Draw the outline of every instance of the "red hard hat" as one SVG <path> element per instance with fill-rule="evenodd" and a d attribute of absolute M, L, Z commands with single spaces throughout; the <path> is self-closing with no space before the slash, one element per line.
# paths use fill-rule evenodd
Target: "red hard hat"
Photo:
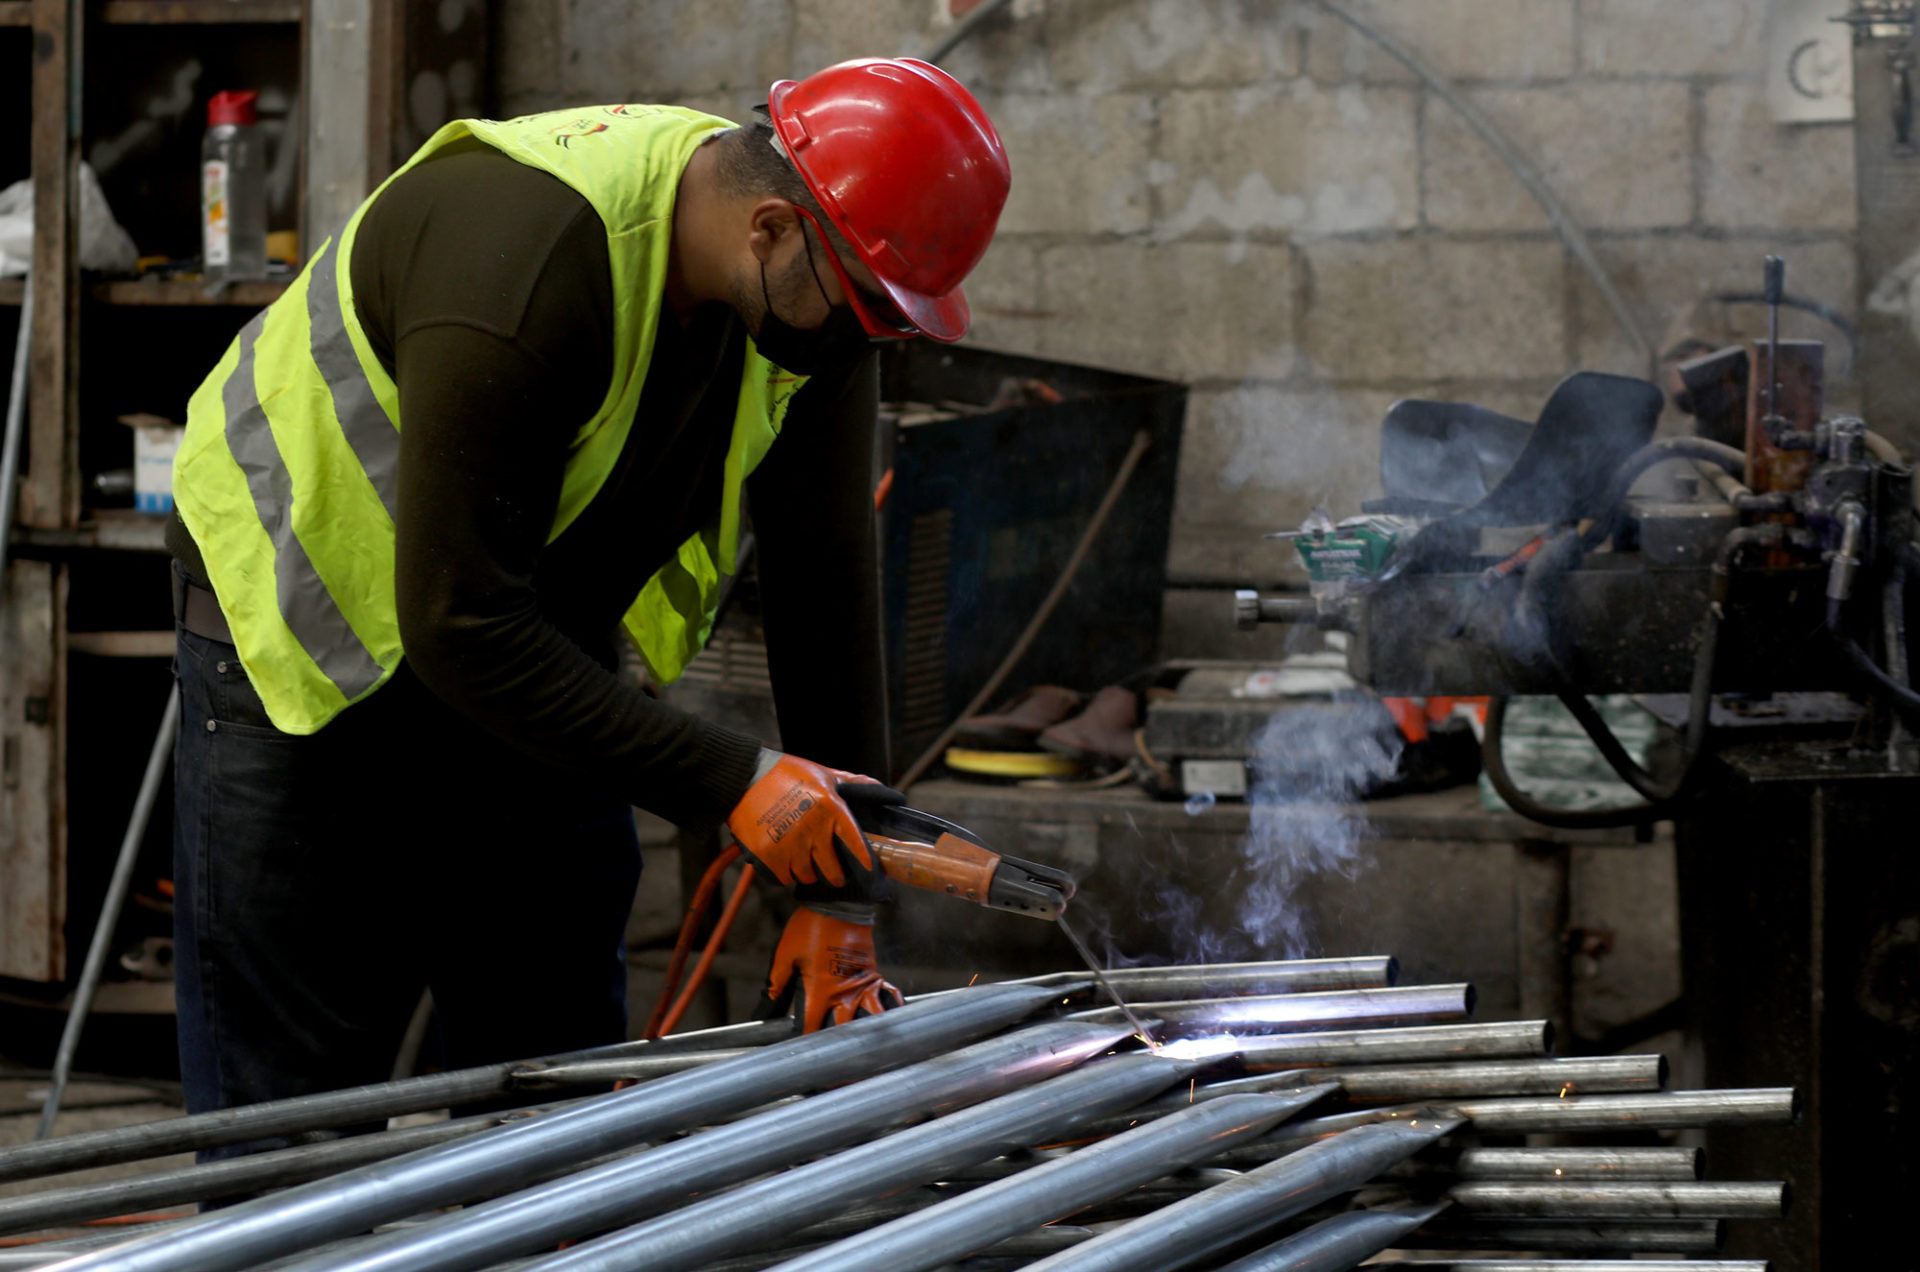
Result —
<path fill-rule="evenodd" d="M 998 134 L 975 98 L 955 79 L 934 65 L 914 59 L 867 58 L 840 63 L 799 81 L 779 80 L 768 91 L 772 125 L 812 196 L 915 330 L 939 341 L 956 341 L 969 330 L 969 308 L 959 284 L 985 254 L 1009 189 L 1010 168 Z M 870 334 L 904 334 L 866 310 L 855 292 L 849 298 Z"/>

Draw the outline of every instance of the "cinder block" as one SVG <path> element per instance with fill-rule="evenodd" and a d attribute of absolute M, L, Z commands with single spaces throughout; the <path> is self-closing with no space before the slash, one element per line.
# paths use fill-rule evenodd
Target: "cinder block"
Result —
<path fill-rule="evenodd" d="M 1280 378 L 1292 372 L 1296 362 L 1294 306 L 1295 272 L 1291 248 L 1276 246 L 1203 243 L 1172 244 L 1123 243 L 1094 245 L 1061 245 L 1044 250 L 1040 257 L 1042 308 L 1054 317 L 1044 325 L 1041 349 L 1045 354 L 1184 380 L 1203 378 Z"/>
<path fill-rule="evenodd" d="M 1153 169 L 1160 209 L 1155 236 L 1176 239 L 1195 234 L 1294 231 L 1340 233 L 1415 227 L 1419 221 L 1416 95 L 1405 88 L 1350 85 L 1327 88 L 1299 79 L 1286 84 L 1236 90 L 1182 90 L 1166 96 L 1157 161 Z"/>
<path fill-rule="evenodd" d="M 1455 242 L 1415 239 L 1381 243 L 1325 241 L 1306 246 L 1310 290 L 1301 325 L 1313 375 L 1346 381 L 1402 379 L 1531 379 L 1560 375 L 1568 365 L 1564 254 L 1558 243 L 1526 241 Z"/>
<path fill-rule="evenodd" d="M 1706 89 L 1701 144 L 1703 163 L 1702 219 L 1709 225 L 1738 228 L 1851 230 L 1856 223 L 1853 129 L 1845 124 L 1775 124 L 1770 117 L 1761 86 L 1754 84 L 1728 83 Z"/>
<path fill-rule="evenodd" d="M 1030 242 L 1001 234 L 966 281 L 965 287 L 974 322 L 967 343 L 1016 352 L 1030 351 L 1038 347 L 1047 326 L 1060 320 L 1060 316 L 1046 311 L 1041 304 L 1037 250 Z"/>
<path fill-rule="evenodd" d="M 1481 109 L 1557 193 L 1577 222 L 1589 229 L 1684 227 L 1693 218 L 1692 105 L 1687 84 L 1596 82 L 1525 88 L 1473 89 L 1469 102 Z M 1541 208 L 1492 149 L 1447 104 L 1429 100 L 1426 116 L 1423 183 L 1427 222 L 1439 228 L 1488 230 L 1545 228 L 1549 223 Z"/>
<path fill-rule="evenodd" d="M 1766 0 L 1689 0 L 1684 4 L 1667 0 L 1578 0 L 1580 61 L 1583 70 L 1595 74 L 1632 77 L 1658 75 L 1692 77 L 1702 75 L 1744 75 L 1758 78 L 1764 70 Z"/>
<path fill-rule="evenodd" d="M 1362 500 L 1378 492 L 1379 424 L 1397 393 L 1373 388 L 1296 388 L 1268 385 L 1250 385 L 1236 388 L 1195 391 L 1190 402 L 1175 500 L 1175 521 L 1237 524 L 1254 539 L 1267 532 L 1294 528 L 1318 506 L 1338 518 L 1358 513 Z M 1266 546 L 1281 556 L 1297 556 L 1285 544 L 1270 542 Z"/>
<path fill-rule="evenodd" d="M 1529 80 L 1562 78 L 1574 72 L 1574 0 L 1378 0 L 1348 6 L 1355 16 L 1400 43 L 1452 80 Z M 1410 72 L 1367 37 L 1312 4 L 1296 5 L 1293 18 L 1303 32 L 1307 71 L 1319 80 L 1412 80 Z"/>
<path fill-rule="evenodd" d="M 1027 95 L 985 97 L 983 104 L 1004 140 L 1012 172 L 1012 188 L 999 225 L 1003 232 L 1037 232 L 1085 234 L 1137 232 L 1147 227 L 1150 212 L 1146 180 L 1154 104 L 1151 98 L 1131 93 L 1081 98 Z"/>
<path fill-rule="evenodd" d="M 505 104 L 527 100 L 556 98 L 560 87 L 560 38 L 562 5 L 559 0 L 519 0 L 497 7 L 497 40 L 493 41 L 492 100 Z M 511 114 L 527 113 L 516 109 Z"/>
<path fill-rule="evenodd" d="M 1169 584 L 1240 587 L 1306 583 L 1306 575 L 1294 552 L 1278 550 L 1278 542 L 1263 539 L 1268 523 L 1246 524 L 1207 520 L 1176 520 L 1172 523 L 1168 561 Z"/>
<path fill-rule="evenodd" d="M 923 52 L 928 38 L 929 0 L 864 0 L 854 5 L 842 0 L 795 0 L 790 76 L 797 78 L 834 63 L 858 57 L 885 56 Z"/>
<path fill-rule="evenodd" d="M 941 61 L 941 66 L 976 93 L 1049 93 L 1055 88 L 1040 12 L 1045 0 L 1017 0 L 1007 9 L 1002 10 Z M 915 53 L 927 49 L 951 30 L 951 23 L 933 20 L 935 6 L 944 0 L 921 0 L 929 24 L 913 46 Z"/>
<path fill-rule="evenodd" d="M 1727 305 L 1713 300 L 1720 295 L 1760 292 L 1763 258 L 1771 252 L 1786 257 L 1788 291 L 1852 315 L 1856 305 L 1857 256 L 1850 240 L 1782 244 L 1759 234 L 1735 240 L 1688 235 L 1601 240 L 1595 250 L 1657 351 L 1665 351 L 1689 335 L 1717 345 L 1765 334 L 1765 308 L 1753 305 Z M 1580 368 L 1645 376 L 1645 363 L 1584 273 L 1576 272 L 1573 287 L 1574 350 Z M 1825 340 L 1833 346 L 1828 365 L 1835 368 L 1845 360 L 1840 334 L 1814 316 L 1783 309 L 1782 335 Z"/>
<path fill-rule="evenodd" d="M 1061 88 L 1085 93 L 1144 88 L 1254 84 L 1298 74 L 1300 42 L 1296 25 L 1285 17 L 1290 4 L 1277 0 L 1056 0 L 1048 6 L 1042 28 L 1055 82 Z"/>
<path fill-rule="evenodd" d="M 793 27 L 793 6 L 780 0 L 571 0 L 562 36 L 563 86 L 570 101 L 677 101 L 686 96 L 735 89 L 764 89 L 770 81 L 790 74 L 789 51 Z"/>

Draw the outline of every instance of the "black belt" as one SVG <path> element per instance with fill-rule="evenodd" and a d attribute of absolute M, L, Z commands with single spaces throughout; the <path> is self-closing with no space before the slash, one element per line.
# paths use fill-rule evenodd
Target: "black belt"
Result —
<path fill-rule="evenodd" d="M 207 639 L 227 644 L 234 644 L 231 631 L 213 591 L 189 578 L 176 560 L 173 564 L 172 590 L 173 610 L 176 620 L 183 629 Z"/>

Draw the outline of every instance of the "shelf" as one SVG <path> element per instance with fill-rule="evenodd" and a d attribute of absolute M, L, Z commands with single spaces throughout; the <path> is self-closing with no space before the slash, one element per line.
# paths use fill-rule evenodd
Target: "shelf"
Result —
<path fill-rule="evenodd" d="M 169 517 L 119 509 L 99 511 L 89 520 L 72 529 L 55 529 L 15 526 L 13 543 L 30 555 L 94 549 L 154 554 L 166 554 L 165 535 Z"/>
<path fill-rule="evenodd" d="M 25 282 L 23 278 L 0 279 L 0 306 L 16 306 L 21 304 L 24 298 Z"/>
<path fill-rule="evenodd" d="M 0 0 L 0 27 L 31 25 L 31 0 Z"/>
<path fill-rule="evenodd" d="M 302 20 L 304 5 L 298 0 L 109 0 L 102 8 L 102 19 L 109 24 L 147 25 L 270 24 L 297 24 Z"/>
<path fill-rule="evenodd" d="M 278 298 L 288 287 L 287 281 L 249 281 L 230 284 L 213 297 L 207 295 L 201 282 L 176 279 L 141 279 L 94 283 L 90 289 L 91 298 L 107 304 L 133 306 L 225 306 L 261 308 Z"/>

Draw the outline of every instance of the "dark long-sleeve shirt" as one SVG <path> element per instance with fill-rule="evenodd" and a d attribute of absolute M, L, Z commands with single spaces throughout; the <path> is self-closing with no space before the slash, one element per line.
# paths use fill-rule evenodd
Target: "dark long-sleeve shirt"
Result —
<path fill-rule="evenodd" d="M 571 440 L 602 402 L 612 375 L 613 299 L 605 227 L 587 200 L 552 176 L 471 141 L 434 156 L 395 181 L 363 217 L 351 262 L 355 307 L 377 356 L 398 384 L 401 420 L 396 575 L 403 670 L 469 718 L 539 760 L 603 782 L 642 807 L 683 823 L 720 821 L 751 783 L 759 742 L 661 702 L 614 673 L 618 622 L 648 578 L 717 512 L 747 335 L 729 307 L 706 305 L 684 327 L 664 309 L 634 425 L 610 477 L 579 518 L 548 544 Z M 783 747 L 828 765 L 886 776 L 871 465 L 876 376 L 872 358 L 848 373 L 812 379 L 793 400 L 779 438 L 749 482 L 748 503 L 759 546 L 762 602 Z M 190 573 L 204 577 L 190 541 L 176 546 Z"/>

